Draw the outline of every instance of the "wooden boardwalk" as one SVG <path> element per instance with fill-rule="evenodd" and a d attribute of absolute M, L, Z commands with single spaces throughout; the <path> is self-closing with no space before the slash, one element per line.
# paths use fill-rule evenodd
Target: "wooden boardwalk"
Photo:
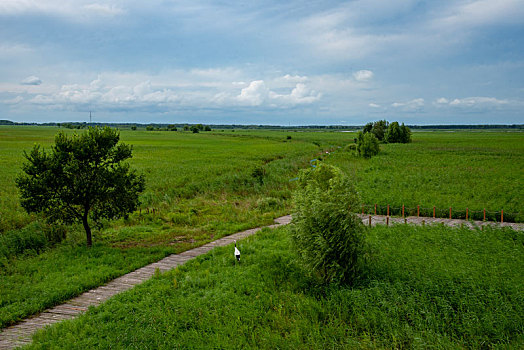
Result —
<path fill-rule="evenodd" d="M 91 306 L 96 306 L 117 294 L 127 290 L 151 278 L 157 269 L 162 272 L 172 269 L 198 256 L 206 253 L 218 246 L 225 246 L 231 244 L 236 240 L 239 240 L 254 234 L 263 228 L 254 228 L 231 235 L 179 254 L 173 254 L 159 261 L 143 267 L 120 277 L 104 285 L 86 292 L 72 299 L 65 303 L 46 310 L 39 314 L 24 320 L 17 324 L 2 330 L 0 334 L 0 349 L 11 349 L 31 343 L 32 335 L 44 327 L 61 321 L 75 318 L 78 315 L 85 312 Z M 272 228 L 290 223 L 292 216 L 284 216 L 275 220 L 275 224 L 265 227 Z"/>
<path fill-rule="evenodd" d="M 495 227 L 510 227 L 515 230 L 524 231 L 524 223 L 500 223 L 489 221 L 468 221 L 460 219 L 451 219 L 439 218 L 425 217 L 409 216 L 404 218 L 400 217 L 389 217 L 381 215 L 358 214 L 362 221 L 367 227 L 370 223 L 370 216 L 371 218 L 371 226 L 379 225 L 407 224 L 423 225 L 425 224 L 430 225 L 441 224 L 453 227 L 462 227 L 462 226 L 470 228 Z"/>
<path fill-rule="evenodd" d="M 127 290 L 151 278 L 157 269 L 162 272 L 172 269 L 198 256 L 206 253 L 218 246 L 225 246 L 256 233 L 263 228 L 255 228 L 231 235 L 179 254 L 173 254 L 159 261 L 143 267 L 120 277 L 104 285 L 86 292 L 72 299 L 65 303 L 46 310 L 38 315 L 28 318 L 13 326 L 3 329 L 0 333 L 0 349 L 10 349 L 30 343 L 33 334 L 44 327 L 64 320 L 71 319 L 84 312 L 91 306 L 96 306 L 117 294 Z M 384 224 L 415 224 L 419 225 L 426 224 L 442 224 L 450 226 L 465 226 L 471 228 L 485 226 L 498 226 L 511 227 L 516 230 L 524 230 L 524 224 L 504 223 L 504 224 L 489 222 L 441 219 L 442 218 L 412 217 L 404 218 L 380 216 L 371 216 L 371 225 Z M 275 219 L 276 224 L 265 227 L 272 228 L 291 223 L 291 215 Z M 369 215 L 359 215 L 365 225 L 369 225 Z"/>

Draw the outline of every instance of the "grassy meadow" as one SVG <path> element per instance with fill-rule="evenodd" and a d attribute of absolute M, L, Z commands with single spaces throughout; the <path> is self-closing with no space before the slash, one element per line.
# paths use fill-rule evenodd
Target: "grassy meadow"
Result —
<path fill-rule="evenodd" d="M 265 231 L 238 243 L 243 255 L 241 263 L 235 263 L 231 246 L 219 248 L 176 269 L 160 275 L 133 289 L 117 296 L 75 320 L 61 323 L 37 334 L 34 338 L 33 349 L 69 347 L 74 349 L 97 348 L 251 348 L 276 349 L 375 348 L 518 348 L 524 346 L 524 236 L 513 231 L 453 229 L 441 226 L 421 227 L 399 225 L 369 229 L 367 237 L 372 251 L 371 262 L 362 278 L 352 287 L 321 286 L 300 263 L 290 244 L 287 228 Z"/>
<path fill-rule="evenodd" d="M 478 220 L 483 220 L 483 209 L 486 209 L 487 220 L 500 221 L 500 212 L 504 209 L 504 221 L 524 222 L 524 134 L 520 132 L 417 132 L 413 134 L 413 142 L 409 144 L 395 144 L 381 145 L 381 151 L 378 155 L 368 160 L 348 156 L 345 152 L 335 153 L 329 157 L 329 162 L 341 167 L 353 176 L 362 197 L 362 202 L 367 205 L 364 211 L 374 214 L 374 204 L 378 205 L 377 212 L 385 215 L 389 203 L 391 215 L 401 215 L 401 207 L 405 204 L 406 215 L 416 215 L 418 205 L 423 216 L 432 216 L 435 205 L 437 217 L 448 217 L 451 206 L 453 218 L 466 218 L 466 208 L 469 208 L 468 217 Z"/>
<path fill-rule="evenodd" d="M 20 126 L 14 127 L 0 126 L 0 268 L 0 327 L 4 327 L 30 315 L 57 304 L 111 279 L 170 254 L 179 252 L 244 229 L 272 223 L 273 218 L 292 212 L 291 193 L 299 169 L 309 167 L 311 159 L 319 159 L 341 167 L 353 178 L 364 203 L 411 207 L 466 208 L 496 212 L 504 209 L 505 217 L 523 222 L 524 133 L 518 132 L 415 132 L 411 144 L 381 145 L 382 153 L 369 160 L 358 158 L 344 146 L 354 141 L 355 133 L 301 131 L 227 130 L 195 134 L 182 132 L 121 130 L 121 140 L 133 146 L 132 166 L 146 175 L 146 190 L 141 197 L 142 208 L 127 219 L 103 223 L 94 233 L 94 247 L 90 250 L 84 247 L 85 239 L 82 229 L 76 226 L 65 228 L 46 225 L 38 216 L 25 214 L 20 206 L 14 180 L 20 171 L 24 150 L 30 150 L 35 143 L 50 147 L 59 128 L 50 127 Z M 427 235 L 439 235 L 438 231 L 429 230 Z M 299 275 L 292 273 L 288 278 L 293 279 Z M 513 253 L 522 256 L 521 249 Z M 387 340 L 379 337 L 379 344 Z"/>
<path fill-rule="evenodd" d="M 273 133 L 269 135 L 250 136 L 232 133 L 201 133 L 122 131 L 121 140 L 134 146 L 134 156 L 131 161 L 133 167 L 147 176 L 147 189 L 141 198 L 143 208 L 128 219 L 102 223 L 102 227 L 94 232 L 94 246 L 91 251 L 83 247 L 85 240 L 81 226 L 68 229 L 67 238 L 54 248 L 40 237 L 53 236 L 56 229 L 38 221 L 37 217 L 24 214 L 19 204 L 14 181 L 23 160 L 23 150 L 28 150 L 36 143 L 47 146 L 51 144 L 58 129 L 39 127 L 1 127 L 0 152 L 6 169 L 0 181 L 2 193 L 1 221 L 5 229 L 0 236 L 0 326 L 4 327 L 22 318 L 64 301 L 75 295 L 171 253 L 179 252 L 244 229 L 272 223 L 274 218 L 290 212 L 291 180 L 324 147 L 329 147 L 331 135 L 336 136 L 334 141 L 343 142 L 336 134 L 321 135 L 313 141 L 288 139 L 286 133 Z M 86 256 L 103 256 L 102 260 L 93 259 L 86 263 Z M 154 208 L 155 212 L 145 212 Z"/>

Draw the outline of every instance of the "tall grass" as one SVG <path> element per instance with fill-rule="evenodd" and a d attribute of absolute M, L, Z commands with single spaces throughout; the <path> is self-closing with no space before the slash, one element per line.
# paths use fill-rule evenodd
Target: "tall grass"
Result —
<path fill-rule="evenodd" d="M 451 206 L 453 218 L 465 218 L 468 207 L 470 219 L 483 220 L 483 210 L 487 209 L 487 219 L 500 221 L 500 212 L 504 209 L 504 221 L 524 222 L 523 202 L 524 198 L 524 133 L 502 132 L 418 132 L 413 134 L 413 144 L 389 144 L 381 145 L 381 152 L 376 156 L 368 160 L 356 157 L 350 152 L 336 152 L 329 157 L 328 161 L 341 167 L 351 174 L 361 194 L 363 202 L 370 206 L 365 210 L 374 213 L 374 204 L 379 204 L 378 213 L 386 214 L 388 203 L 394 215 L 401 215 L 402 204 L 411 210 L 405 214 L 416 215 L 418 205 L 423 216 L 432 216 L 434 205 L 437 209 L 436 215 L 447 218 Z"/>
<path fill-rule="evenodd" d="M 378 227 L 368 231 L 368 240 L 374 251 L 368 270 L 353 288 L 317 284 L 292 250 L 286 229 L 268 230 L 238 243 L 242 254 L 242 263 L 235 263 L 232 247 L 218 248 L 206 255 L 120 295 L 73 321 L 64 322 L 37 334 L 31 348 L 133 348 L 284 348 L 288 349 L 335 348 L 474 348 L 497 347 L 520 348 L 524 345 L 524 278 L 521 272 L 524 266 L 524 238 L 521 233 L 490 229 L 483 231 L 453 229 L 445 227 L 417 227 L 400 225 L 393 227 Z"/>

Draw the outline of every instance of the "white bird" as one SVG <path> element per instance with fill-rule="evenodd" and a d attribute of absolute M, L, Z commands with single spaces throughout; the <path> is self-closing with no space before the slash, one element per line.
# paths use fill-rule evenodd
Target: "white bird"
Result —
<path fill-rule="evenodd" d="M 238 262 L 239 260 L 240 262 L 240 252 L 237 247 L 236 244 L 236 239 L 235 241 L 234 254 Z"/>

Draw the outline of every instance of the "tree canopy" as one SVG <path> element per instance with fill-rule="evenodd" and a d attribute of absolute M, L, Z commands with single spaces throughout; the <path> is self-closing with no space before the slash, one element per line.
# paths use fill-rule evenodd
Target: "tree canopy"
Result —
<path fill-rule="evenodd" d="M 92 245 L 90 222 L 99 222 L 100 218 L 113 219 L 124 216 L 137 209 L 139 202 L 139 194 L 145 189 L 145 180 L 143 175 L 139 175 L 124 161 L 132 157 L 132 147 L 123 143 L 119 143 L 120 136 L 118 131 L 109 127 L 91 127 L 82 134 L 69 136 L 62 131 L 55 136 L 55 143 L 48 153 L 36 144 L 30 153 L 24 153 L 27 162 L 22 165 L 23 172 L 15 179 L 20 192 L 22 205 L 27 212 L 43 213 L 48 222 L 62 222 L 66 223 L 81 222 L 85 230 L 88 247 Z"/>

